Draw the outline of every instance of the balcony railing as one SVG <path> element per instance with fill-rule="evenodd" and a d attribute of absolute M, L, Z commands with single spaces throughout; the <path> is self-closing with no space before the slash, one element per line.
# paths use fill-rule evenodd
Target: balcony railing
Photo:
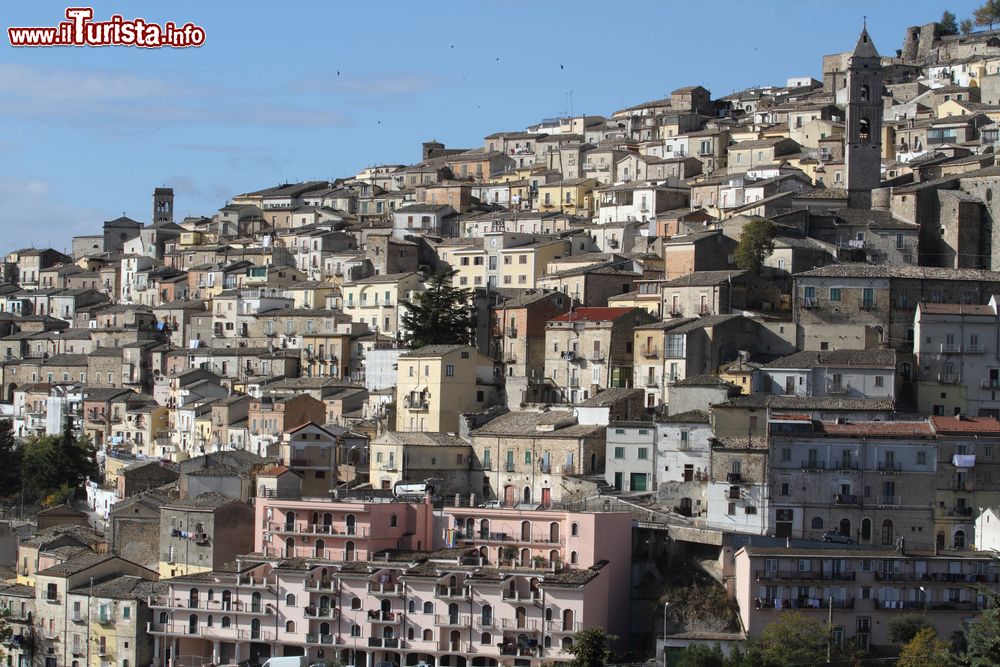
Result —
<path fill-rule="evenodd" d="M 901 504 L 901 499 L 899 495 L 879 495 L 878 500 L 880 505 L 893 506 L 897 506 Z"/>
<path fill-rule="evenodd" d="M 641 352 L 642 357 L 649 359 L 655 359 L 659 358 L 660 352 L 658 348 L 643 348 Z"/>
<path fill-rule="evenodd" d="M 956 344 L 946 343 L 941 343 L 939 349 L 940 353 L 945 354 L 957 354 L 960 350 L 960 346 Z"/>
<path fill-rule="evenodd" d="M 402 585 L 398 584 L 386 583 L 382 584 L 378 583 L 367 583 L 367 592 L 373 595 L 399 596 L 402 595 L 403 589 Z"/>
<path fill-rule="evenodd" d="M 989 390 L 1000 390 L 1000 379 L 985 378 L 981 380 L 981 388 Z"/>
<path fill-rule="evenodd" d="M 895 461 L 882 461 L 877 464 L 878 471 L 883 472 L 899 472 L 901 469 L 901 464 Z"/>

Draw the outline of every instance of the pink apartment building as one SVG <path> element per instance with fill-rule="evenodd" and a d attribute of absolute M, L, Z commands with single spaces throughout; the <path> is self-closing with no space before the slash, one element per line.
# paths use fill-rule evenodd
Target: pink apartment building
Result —
<path fill-rule="evenodd" d="M 541 664 L 569 660 L 573 633 L 588 627 L 602 626 L 620 637 L 627 637 L 631 547 L 630 514 L 451 507 L 436 511 L 429 503 L 382 503 L 299 498 L 287 490 L 281 493 L 265 480 L 257 500 L 256 552 L 220 570 L 167 580 L 168 593 L 150 602 L 154 614 L 148 630 L 154 638 L 154 665 L 261 663 L 270 656 L 307 655 L 311 661 L 338 659 L 345 664 L 369 667 L 382 663 L 455 667 Z"/>

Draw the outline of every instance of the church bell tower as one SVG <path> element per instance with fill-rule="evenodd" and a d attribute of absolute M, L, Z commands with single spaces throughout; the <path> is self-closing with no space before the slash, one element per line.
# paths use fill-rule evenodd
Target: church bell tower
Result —
<path fill-rule="evenodd" d="M 845 128 L 845 166 L 849 208 L 871 208 L 871 190 L 879 187 L 881 180 L 881 144 L 883 109 L 882 100 L 882 74 L 881 59 L 865 27 L 862 31 L 849 61 L 846 81 L 847 85 L 847 98 Z"/>

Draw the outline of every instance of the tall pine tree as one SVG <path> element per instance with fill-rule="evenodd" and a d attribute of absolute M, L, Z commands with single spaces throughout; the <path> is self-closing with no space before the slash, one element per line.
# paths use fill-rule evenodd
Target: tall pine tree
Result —
<path fill-rule="evenodd" d="M 470 344 L 473 337 L 475 316 L 470 303 L 471 297 L 470 290 L 454 286 L 451 280 L 457 271 L 450 269 L 433 274 L 428 280 L 426 289 L 418 295 L 414 301 L 400 300 L 405 309 L 402 319 L 405 340 L 410 347 L 414 349 L 428 345 L 455 344 Z"/>
<path fill-rule="evenodd" d="M 10 497 L 16 494 L 21 488 L 22 458 L 22 451 L 15 441 L 11 420 L 1 420 L 0 425 L 0 497 Z"/>

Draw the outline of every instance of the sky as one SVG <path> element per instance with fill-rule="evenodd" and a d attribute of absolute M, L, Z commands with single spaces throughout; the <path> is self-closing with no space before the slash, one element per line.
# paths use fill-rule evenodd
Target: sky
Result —
<path fill-rule="evenodd" d="M 157 23 L 193 23 L 205 29 L 205 44 L 198 48 L 72 47 L 12 48 L 5 32 L 9 26 L 53 26 L 64 19 L 66 4 L 35 0 L 4 4 L 0 42 L 0 253 L 30 245 L 68 250 L 71 236 L 100 233 L 102 222 L 123 215 L 149 222 L 153 187 L 175 189 L 175 222 L 188 215 L 211 215 L 233 195 L 287 182 L 350 176 L 373 164 L 419 162 L 421 142 L 435 139 L 451 147 L 478 147 L 486 135 L 499 130 L 520 130 L 539 120 L 568 113 L 608 115 L 616 109 L 664 96 L 683 85 L 704 85 L 716 98 L 759 83 L 783 85 L 788 77 L 810 75 L 820 80 L 822 55 L 852 50 L 866 14 L 873 43 L 886 55 L 901 47 L 906 26 L 935 22 L 946 8 L 965 18 L 980 1 L 952 0 L 947 4 L 925 0 L 791 0 L 688 2 L 668 0 L 613 3 L 578 0 L 352 1 L 134 1 L 93 3 L 95 21 L 115 14 Z"/>

